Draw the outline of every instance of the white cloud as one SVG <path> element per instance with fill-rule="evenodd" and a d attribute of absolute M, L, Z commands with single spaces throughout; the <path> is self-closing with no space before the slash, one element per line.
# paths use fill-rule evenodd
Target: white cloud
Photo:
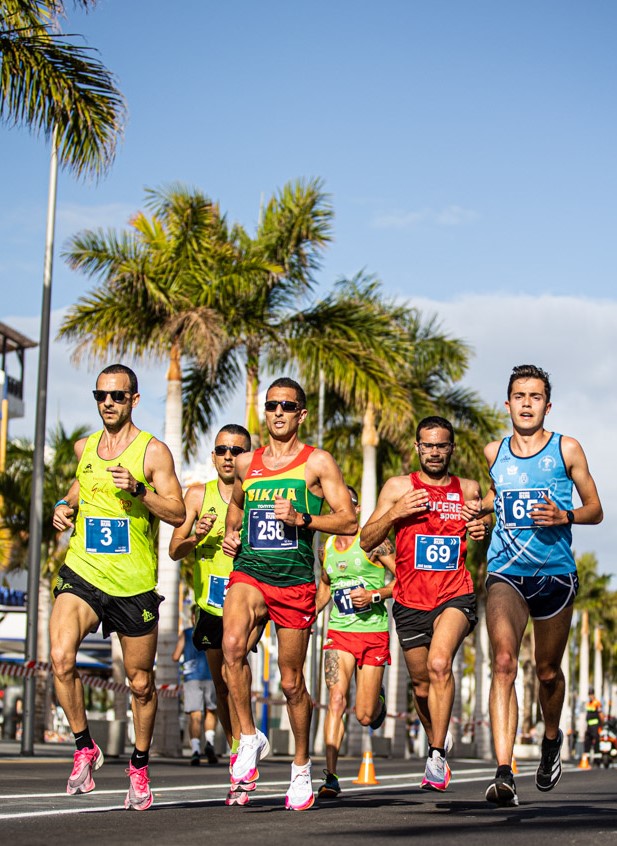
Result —
<path fill-rule="evenodd" d="M 451 205 L 439 210 L 425 208 L 418 211 L 396 211 L 376 215 L 372 222 L 373 228 L 383 229 L 405 230 L 414 228 L 420 225 L 435 226 L 454 226 L 467 225 L 476 221 L 479 217 L 478 212 L 456 205 Z"/>

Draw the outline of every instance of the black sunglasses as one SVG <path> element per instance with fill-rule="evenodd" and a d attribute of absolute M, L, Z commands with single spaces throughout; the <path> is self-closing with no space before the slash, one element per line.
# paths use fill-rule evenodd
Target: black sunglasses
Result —
<path fill-rule="evenodd" d="M 216 445 L 214 448 L 214 452 L 216 456 L 223 457 L 229 451 L 234 458 L 248 451 L 240 446 Z"/>
<path fill-rule="evenodd" d="M 300 408 L 300 403 L 285 400 L 281 401 L 270 400 L 265 402 L 264 406 L 266 411 L 271 412 L 276 411 L 277 407 L 280 405 L 283 412 L 297 412 Z"/>
<path fill-rule="evenodd" d="M 119 390 L 106 391 L 102 390 L 92 390 L 93 396 L 97 403 L 104 402 L 107 396 L 109 395 L 115 403 L 122 404 L 126 403 L 133 395 L 130 392 Z"/>

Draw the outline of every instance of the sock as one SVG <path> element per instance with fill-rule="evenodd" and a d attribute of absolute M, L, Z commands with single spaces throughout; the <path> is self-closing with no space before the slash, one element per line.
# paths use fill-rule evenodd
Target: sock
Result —
<path fill-rule="evenodd" d="M 445 749 L 443 748 L 430 746 L 429 749 L 429 757 L 432 757 L 432 752 L 437 752 L 440 756 L 445 758 L 446 754 L 445 753 Z"/>
<path fill-rule="evenodd" d="M 205 735 L 206 743 L 211 744 L 209 745 L 214 745 L 215 735 L 215 731 L 213 730 L 206 730 Z"/>
<path fill-rule="evenodd" d="M 548 739 L 545 735 L 542 742 L 546 746 L 555 748 L 555 747 L 559 746 L 559 734 L 557 737 L 553 739 Z"/>
<path fill-rule="evenodd" d="M 231 754 L 235 754 L 237 753 L 240 742 L 240 740 L 232 736 L 232 738 L 231 751 L 230 749 Z"/>
<path fill-rule="evenodd" d="M 257 734 L 243 734 L 241 733 L 240 737 L 240 741 L 246 744 L 253 745 L 257 744 Z"/>
<path fill-rule="evenodd" d="M 89 732 L 89 728 L 88 726 L 82 731 L 74 733 L 76 748 L 78 751 L 87 748 L 94 748 L 94 744 Z"/>
<path fill-rule="evenodd" d="M 149 762 L 149 751 L 140 751 L 135 747 L 131 757 L 131 763 L 136 769 L 141 769 L 147 766 Z"/>
<path fill-rule="evenodd" d="M 512 776 L 513 774 L 511 766 L 505 765 L 501 765 L 497 767 L 496 777 L 505 777 Z"/>
<path fill-rule="evenodd" d="M 193 754 L 200 754 L 201 747 L 199 738 L 191 738 L 190 742 L 191 744 L 191 749 Z"/>

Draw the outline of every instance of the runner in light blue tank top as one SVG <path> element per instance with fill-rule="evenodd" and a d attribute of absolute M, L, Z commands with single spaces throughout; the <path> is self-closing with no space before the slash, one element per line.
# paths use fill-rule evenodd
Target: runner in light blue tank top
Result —
<path fill-rule="evenodd" d="M 523 576 L 550 575 L 575 572 L 576 567 L 571 548 L 572 534 L 570 524 L 538 527 L 529 515 L 536 505 L 545 502 L 545 496 L 566 512 L 572 509 L 572 481 L 567 474 L 561 450 L 562 436 L 553 432 L 549 441 L 537 454 L 527 457 L 516 456 L 511 449 L 511 438 L 507 437 L 502 441 L 490 472 L 495 489 L 494 509 L 497 519 L 488 554 L 488 571 Z"/>

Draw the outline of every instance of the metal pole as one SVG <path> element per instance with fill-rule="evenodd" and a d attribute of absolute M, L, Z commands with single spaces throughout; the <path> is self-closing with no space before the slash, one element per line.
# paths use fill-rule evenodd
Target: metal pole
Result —
<path fill-rule="evenodd" d="M 58 166 L 57 155 L 57 126 L 53 127 L 52 136 L 46 238 L 45 249 L 37 395 L 29 535 L 27 594 L 27 628 L 25 654 L 25 663 L 35 662 L 37 657 L 38 613 L 38 597 L 40 574 L 40 559 L 42 538 L 44 463 L 49 347 L 52 277 Z M 31 674 L 24 679 L 24 707 L 21 755 L 34 755 L 34 736 L 36 676 Z"/>

